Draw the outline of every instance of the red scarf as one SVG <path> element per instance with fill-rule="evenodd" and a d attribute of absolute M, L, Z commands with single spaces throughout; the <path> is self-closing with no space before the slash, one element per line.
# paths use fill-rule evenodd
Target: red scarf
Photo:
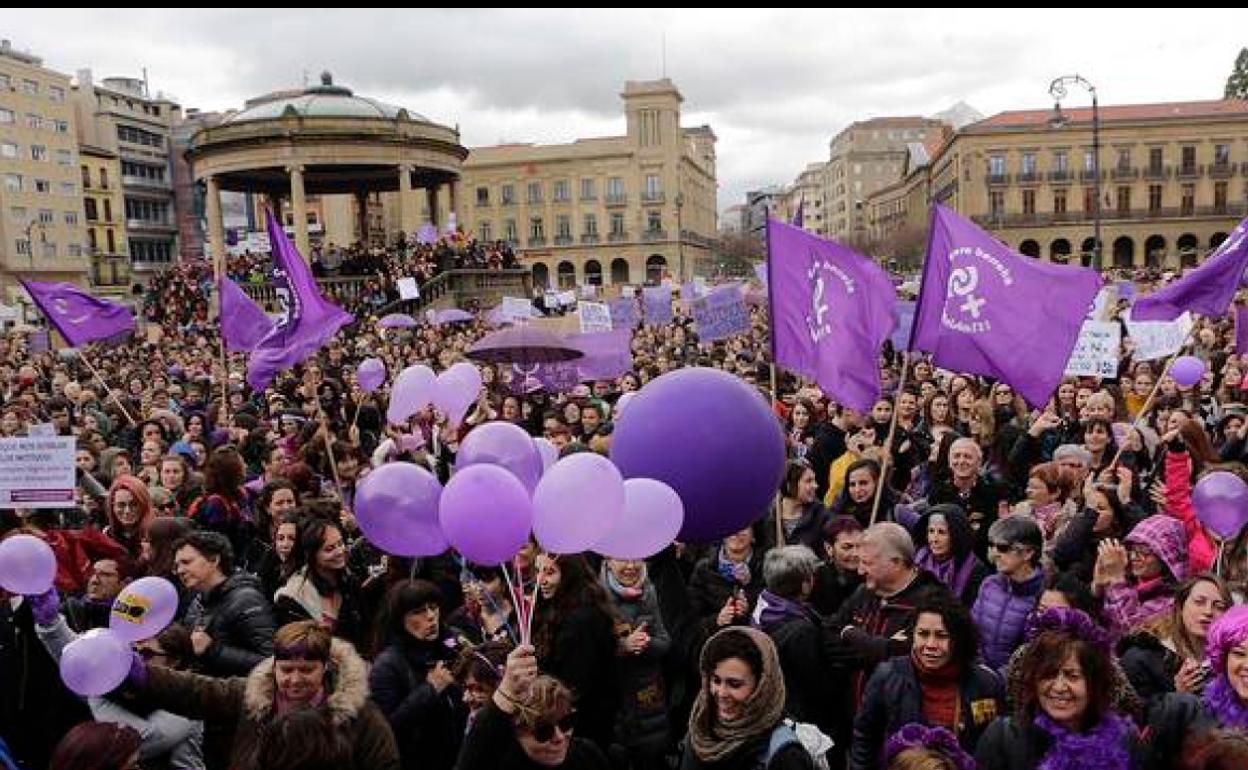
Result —
<path fill-rule="evenodd" d="M 945 727 L 956 732 L 959 719 L 960 701 L 960 693 L 958 683 L 960 668 L 955 662 L 948 663 L 938 669 L 932 670 L 925 668 L 916 654 L 912 652 L 912 660 L 920 686 L 922 695 L 922 716 L 927 725 Z"/>

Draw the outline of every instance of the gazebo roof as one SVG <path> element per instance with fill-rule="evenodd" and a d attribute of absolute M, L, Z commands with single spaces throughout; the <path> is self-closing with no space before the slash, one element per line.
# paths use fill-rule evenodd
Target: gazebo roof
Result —
<path fill-rule="evenodd" d="M 283 95 L 276 98 L 264 99 L 227 118 L 221 125 L 237 124 L 252 121 L 277 119 L 289 115 L 306 118 L 357 118 L 387 120 L 393 121 L 402 117 L 421 122 L 428 122 L 424 116 L 371 98 L 354 95 L 351 89 L 333 84 L 331 73 L 325 71 L 320 85 L 310 87 L 295 95 Z"/>

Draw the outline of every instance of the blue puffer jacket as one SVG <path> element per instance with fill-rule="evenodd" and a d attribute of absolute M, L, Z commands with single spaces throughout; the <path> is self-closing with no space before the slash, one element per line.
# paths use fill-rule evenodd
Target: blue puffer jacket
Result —
<path fill-rule="evenodd" d="M 1007 664 L 1012 653 L 1022 640 L 1026 619 L 1036 606 L 1043 588 L 1044 574 L 1039 570 L 1029 580 L 1019 583 L 1001 574 L 993 574 L 983 582 L 972 609 L 972 615 L 979 631 L 981 659 L 994 671 L 999 671 Z"/>

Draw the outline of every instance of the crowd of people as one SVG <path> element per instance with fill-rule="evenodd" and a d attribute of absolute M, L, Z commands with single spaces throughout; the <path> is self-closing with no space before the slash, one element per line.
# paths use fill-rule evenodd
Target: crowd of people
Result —
<path fill-rule="evenodd" d="M 1217 770 L 1248 767 L 1248 531 L 1219 542 L 1197 520 L 1191 494 L 1204 473 L 1222 469 L 1248 479 L 1244 365 L 1228 319 L 1201 319 L 1191 349 L 1208 367 L 1198 386 L 1181 387 L 1165 373 L 1165 360 L 1138 361 L 1126 343 L 1116 378 L 1067 378 L 1043 408 L 1031 410 L 1007 383 L 946 371 L 886 347 L 878 361 L 885 393 L 867 414 L 837 404 L 816 386 L 785 374 L 771 393 L 766 309 L 753 308 L 750 333 L 704 345 L 683 310 L 668 324 L 634 329 L 632 372 L 561 393 L 515 392 L 507 368 L 482 365 L 483 393 L 460 427 L 429 407 L 401 426 L 386 424 L 386 388 L 367 394 L 354 379 L 359 361 L 377 356 L 392 373 L 417 362 L 447 369 L 489 328 L 482 322 L 396 331 L 358 323 L 260 394 L 244 385 L 242 356 L 222 357 L 202 268 L 179 266 L 154 281 L 143 307 L 162 335 L 68 355 L 30 351 L 24 334 L 0 337 L 0 437 L 23 436 L 35 425 L 76 439 L 77 499 L 72 509 L 0 510 L 0 536 L 31 533 L 49 543 L 58 559 L 54 591 L 0 601 L 0 767 L 108 770 L 140 768 L 429 770 L 556 767 L 571 770 L 801 770 L 818 767 L 859 770 Z M 711 544 L 675 543 L 645 561 L 543 552 L 533 541 L 514 560 L 523 593 L 536 592 L 530 638 L 503 571 L 443 555 L 417 559 L 387 555 L 362 536 L 352 510 L 358 482 L 384 463 L 413 462 L 448 480 L 460 441 L 482 422 L 508 420 L 568 453 L 609 451 L 623 396 L 676 368 L 710 366 L 735 374 L 768 398 L 786 437 L 787 465 L 773 505 L 752 525 Z M 127 583 L 147 575 L 168 578 L 180 592 L 175 623 L 137 644 L 127 681 L 107 695 L 82 699 L 62 686 L 56 660 L 74 638 L 107 624 L 112 603 Z M 384 297 L 397 276 L 513 261 L 506 249 L 441 244 L 383 252 L 351 250 L 335 268 L 375 275 Z M 264 266 L 246 256 L 230 262 L 230 274 L 250 281 Z"/>

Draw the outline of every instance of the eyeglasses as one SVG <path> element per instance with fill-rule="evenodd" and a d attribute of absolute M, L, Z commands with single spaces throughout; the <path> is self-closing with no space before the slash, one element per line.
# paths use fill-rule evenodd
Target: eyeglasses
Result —
<path fill-rule="evenodd" d="M 1009 553 L 1015 546 L 1015 544 L 1006 542 L 993 542 L 989 545 L 999 553 Z"/>
<path fill-rule="evenodd" d="M 547 743 L 554 739 L 556 727 L 565 737 L 570 735 L 574 728 L 574 720 L 575 712 L 571 712 L 556 722 L 541 722 L 534 726 L 530 732 L 533 739 L 540 743 Z"/>

